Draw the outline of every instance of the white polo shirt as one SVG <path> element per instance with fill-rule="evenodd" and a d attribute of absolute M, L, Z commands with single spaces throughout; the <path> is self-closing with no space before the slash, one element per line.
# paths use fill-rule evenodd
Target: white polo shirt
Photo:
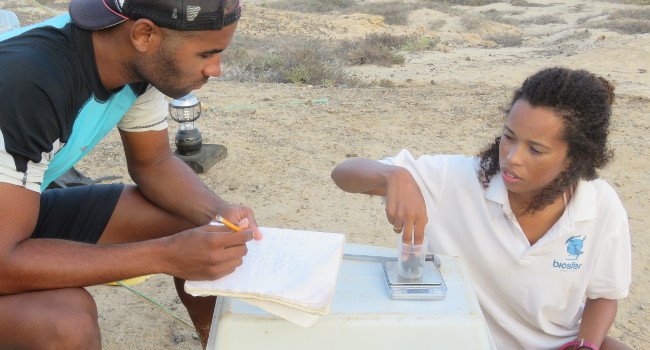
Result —
<path fill-rule="evenodd" d="M 429 221 L 424 232 L 428 238 L 430 251 L 464 258 L 477 291 L 477 296 L 489 327 L 499 350 L 542 349 L 555 349 L 575 337 L 578 333 L 585 297 L 615 299 L 626 297 L 631 283 L 631 252 L 627 215 L 615 191 L 604 180 L 580 181 L 563 215 L 545 235 L 531 247 L 510 208 L 506 187 L 498 173 L 491 178 L 490 186 L 485 190 L 477 179 L 478 159 L 474 157 L 440 155 L 420 157 L 417 161 L 407 150 L 402 150 L 397 156 L 385 159 L 381 162 L 407 168 L 418 183 L 426 203 Z"/>

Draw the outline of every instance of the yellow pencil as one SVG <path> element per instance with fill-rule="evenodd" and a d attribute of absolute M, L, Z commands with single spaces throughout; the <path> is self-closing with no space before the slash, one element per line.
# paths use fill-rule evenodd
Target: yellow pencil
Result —
<path fill-rule="evenodd" d="M 241 231 L 241 229 L 235 225 L 219 215 L 217 215 L 215 219 L 219 222 L 223 224 L 229 228 L 237 232 Z"/>

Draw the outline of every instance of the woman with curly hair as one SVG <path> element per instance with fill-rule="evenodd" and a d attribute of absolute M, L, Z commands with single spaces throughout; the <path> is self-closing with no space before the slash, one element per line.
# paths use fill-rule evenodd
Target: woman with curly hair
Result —
<path fill-rule="evenodd" d="M 332 178 L 341 189 L 348 192 L 385 196 L 387 218 L 396 233 L 402 233 L 403 241 L 420 243 L 426 234 L 430 251 L 464 258 L 477 291 L 477 296 L 498 350 L 543 349 L 628 349 L 624 344 L 606 335 L 616 315 L 617 300 L 627 296 L 631 280 L 631 259 L 629 231 L 626 212 L 612 187 L 597 176 L 597 170 L 606 165 L 612 155 L 606 145 L 614 94 L 612 85 L 605 79 L 583 70 L 549 68 L 530 76 L 514 94 L 501 135 L 476 157 L 453 155 L 427 155 L 416 159 L 406 150 L 381 161 L 357 158 L 340 163 L 332 172 Z"/>

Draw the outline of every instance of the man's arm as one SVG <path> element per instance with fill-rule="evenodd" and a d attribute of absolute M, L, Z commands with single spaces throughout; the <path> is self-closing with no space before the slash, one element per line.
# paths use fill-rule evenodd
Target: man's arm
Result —
<path fill-rule="evenodd" d="M 226 233 L 216 226 L 206 226 L 182 232 L 176 235 L 137 243 L 105 245 L 96 245 L 53 239 L 30 239 L 39 212 L 39 194 L 16 185 L 0 183 L 0 268 L 0 295 L 12 294 L 33 290 L 86 286 L 153 273 L 164 273 L 191 279 L 213 279 L 232 272 L 246 252 L 245 242 L 250 239 L 250 232 Z"/>
<path fill-rule="evenodd" d="M 39 209 L 39 194 L 21 187 L 4 183 L 0 183 L 0 251 L 0 294 L 9 294 L 31 290 L 88 285 L 108 280 L 112 276 L 122 275 L 119 270 L 130 271 L 136 276 L 139 272 L 137 266 L 125 266 L 119 261 L 142 255 L 146 257 L 161 253 L 162 248 L 157 241 L 146 245 L 133 245 L 126 249 L 101 249 L 84 244 L 48 239 L 29 239 L 36 223 Z M 161 262 L 150 260 L 140 266 L 151 266 L 155 270 L 162 270 Z M 98 267 L 101 265 L 114 265 L 113 269 Z M 92 266 L 87 269 L 79 269 L 80 266 Z M 93 260 L 99 263 L 93 264 Z"/>
<path fill-rule="evenodd" d="M 161 131 L 129 132 L 120 130 L 130 175 L 144 196 L 156 205 L 189 221 L 198 226 L 207 224 L 218 214 L 243 227 L 253 230 L 257 239 L 261 238 L 253 212 L 250 208 L 226 202 L 205 186 L 201 180 L 189 166 L 172 154 L 168 139 L 168 133 L 166 129 Z"/>

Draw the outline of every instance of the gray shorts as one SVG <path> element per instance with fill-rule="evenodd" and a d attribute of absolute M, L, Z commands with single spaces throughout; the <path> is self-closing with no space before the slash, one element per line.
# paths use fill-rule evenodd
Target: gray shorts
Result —
<path fill-rule="evenodd" d="M 124 186 L 123 184 L 109 184 L 105 185 L 90 185 L 46 190 L 40 196 L 40 210 L 38 220 L 31 238 L 50 238 L 68 240 L 89 243 L 96 243 L 103 232 L 116 206 Z"/>

